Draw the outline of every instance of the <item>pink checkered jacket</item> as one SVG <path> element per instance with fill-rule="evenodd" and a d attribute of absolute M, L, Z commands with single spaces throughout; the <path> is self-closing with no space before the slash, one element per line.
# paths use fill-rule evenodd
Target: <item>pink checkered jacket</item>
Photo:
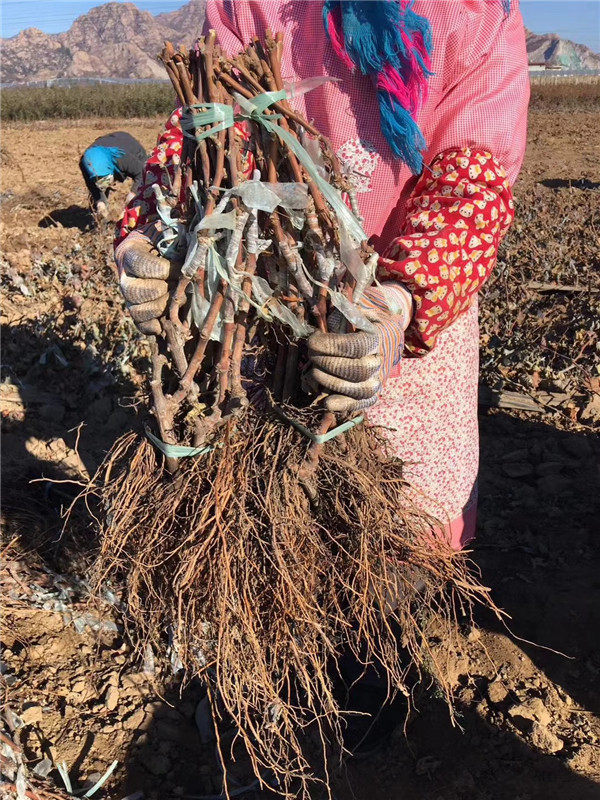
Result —
<path fill-rule="evenodd" d="M 379 126 L 379 110 L 370 78 L 351 73 L 335 56 L 325 34 L 322 19 L 322 3 L 298 0 L 207 0 L 207 27 L 216 29 L 221 45 L 234 53 L 254 35 L 263 35 L 266 29 L 285 32 L 282 70 L 284 78 L 292 82 L 315 76 L 333 76 L 338 80 L 293 101 L 333 143 L 359 191 L 359 205 L 366 229 L 381 254 L 392 255 L 396 265 L 382 265 L 382 277 L 399 279 L 411 289 L 416 302 L 416 317 L 407 334 L 408 353 L 420 356 L 434 347 L 438 334 L 469 308 L 475 295 L 494 267 L 498 245 L 513 218 L 510 185 L 516 177 L 524 154 L 529 93 L 524 29 L 517 1 L 507 13 L 501 0 L 415 0 L 414 11 L 428 18 L 433 30 L 433 76 L 429 82 L 429 96 L 417 119 L 427 142 L 424 162 L 435 169 L 434 159 L 442 154 L 456 154 L 436 166 L 443 168 L 442 180 L 433 180 L 429 169 L 418 184 L 407 169 L 394 158 Z M 421 239 L 444 228 L 447 235 L 456 222 L 461 223 L 456 231 L 458 256 L 440 276 L 438 265 L 449 245 L 435 246 L 432 239 L 423 247 L 415 247 L 412 240 L 397 241 L 402 234 Z M 447 174 L 458 174 L 455 184 L 463 181 L 465 201 L 460 208 Z M 491 237 L 491 242 L 481 238 L 480 231 Z M 423 196 L 429 197 L 429 206 L 423 206 Z M 438 279 L 432 291 L 431 279 Z"/>
<path fill-rule="evenodd" d="M 216 29 L 223 49 L 234 53 L 254 35 L 262 35 L 267 28 L 285 32 L 282 76 L 291 83 L 315 76 L 330 76 L 338 79 L 292 101 L 331 140 L 356 190 L 366 230 L 379 252 L 389 258 L 382 261 L 380 278 L 400 281 L 412 291 L 416 313 L 407 334 L 407 355 L 423 355 L 433 348 L 440 333 L 464 313 L 495 266 L 498 246 L 513 218 L 513 203 L 510 189 L 523 159 L 526 135 L 526 117 L 529 93 L 524 30 L 517 2 L 508 14 L 499 0 L 417 0 L 414 10 L 430 19 L 434 38 L 433 69 L 428 98 L 417 118 L 426 139 L 425 170 L 418 180 L 393 156 L 379 128 L 379 112 L 371 79 L 351 73 L 334 55 L 323 28 L 321 2 L 307 0 L 207 0 L 207 27 Z M 173 159 L 180 151 L 182 135 L 177 111 L 172 117 L 149 161 L 139 195 L 128 206 L 118 240 L 156 218 L 151 184 L 165 181 L 165 168 L 173 167 Z"/>
<path fill-rule="evenodd" d="M 477 407 L 478 348 L 477 293 L 495 266 L 498 247 L 514 215 L 511 188 L 524 157 L 529 90 L 524 28 L 517 0 L 506 14 L 501 0 L 416 0 L 413 10 L 431 20 L 434 48 L 428 99 L 417 116 L 427 144 L 424 172 L 416 178 L 392 155 L 379 127 L 379 110 L 370 80 L 353 74 L 336 59 L 324 31 L 319 0 L 207 0 L 207 28 L 214 28 L 224 49 L 234 53 L 254 35 L 269 29 L 284 32 L 283 75 L 289 83 L 315 76 L 332 76 L 338 79 L 292 101 L 331 140 L 356 189 L 365 228 L 381 255 L 380 278 L 403 283 L 412 293 L 416 313 L 406 333 L 406 355 L 424 357 L 404 359 L 388 381 L 380 401 L 368 414 L 371 421 L 386 427 L 391 451 L 401 458 L 417 504 L 441 520 L 454 547 L 461 547 L 474 536 L 478 458 Z M 119 265 L 122 242 L 129 236 L 150 234 L 158 219 L 152 186 L 156 182 L 169 192 L 182 141 L 179 112 L 174 112 L 148 162 L 139 193 L 127 207 L 117 236 L 115 257 Z"/>

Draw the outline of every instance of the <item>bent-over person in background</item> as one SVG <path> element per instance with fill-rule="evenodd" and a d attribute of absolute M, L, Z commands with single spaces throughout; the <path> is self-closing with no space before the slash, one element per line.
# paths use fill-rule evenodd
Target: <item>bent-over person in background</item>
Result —
<path fill-rule="evenodd" d="M 133 179 L 132 190 L 126 199 L 127 203 L 135 196 L 148 155 L 143 145 L 127 132 L 119 131 L 98 137 L 84 152 L 80 160 L 79 165 L 90 196 L 91 208 L 102 218 L 108 218 L 108 197 L 116 182 L 123 182 L 129 178 Z"/>

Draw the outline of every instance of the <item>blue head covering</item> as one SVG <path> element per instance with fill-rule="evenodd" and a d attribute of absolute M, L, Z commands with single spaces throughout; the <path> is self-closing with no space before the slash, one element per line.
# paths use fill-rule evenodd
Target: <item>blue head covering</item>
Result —
<path fill-rule="evenodd" d="M 82 160 L 83 165 L 87 173 L 92 179 L 109 175 L 113 175 L 118 169 L 117 161 L 125 152 L 119 148 L 99 146 L 92 146 L 85 151 Z"/>

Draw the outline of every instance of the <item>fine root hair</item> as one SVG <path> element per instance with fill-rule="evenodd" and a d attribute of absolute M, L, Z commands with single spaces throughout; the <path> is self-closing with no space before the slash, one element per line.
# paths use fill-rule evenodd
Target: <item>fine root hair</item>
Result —
<path fill-rule="evenodd" d="M 426 674 L 435 680 L 452 706 L 452 689 L 445 677 L 444 654 L 456 640 L 456 623 L 478 603 L 494 606 L 465 555 L 452 550 L 432 521 L 425 518 L 408 501 L 401 463 L 387 455 L 381 429 L 363 425 L 324 445 L 311 479 L 313 490 L 309 494 L 297 476 L 309 446 L 303 435 L 278 418 L 249 409 L 222 429 L 213 450 L 203 457 L 183 460 L 174 480 L 162 467 L 162 458 L 145 438 L 130 433 L 117 442 L 84 494 L 89 505 L 95 496 L 102 544 L 94 572 L 95 587 L 120 581 L 125 587 L 129 628 L 141 645 L 163 646 L 167 629 L 172 632 L 188 677 L 200 676 L 209 686 L 216 722 L 233 721 L 258 777 L 270 770 L 285 797 L 306 797 L 317 773 L 326 784 L 332 742 L 340 741 L 345 719 L 337 689 L 339 657 L 350 652 L 360 665 L 375 668 L 387 678 L 390 695 L 400 691 L 410 698 L 415 683 Z M 322 770 L 315 769 L 305 743 L 317 740 Z"/>

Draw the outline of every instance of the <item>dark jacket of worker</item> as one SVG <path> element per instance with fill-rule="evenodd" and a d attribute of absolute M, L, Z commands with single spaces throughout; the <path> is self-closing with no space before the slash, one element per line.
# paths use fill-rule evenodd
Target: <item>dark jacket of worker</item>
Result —
<path fill-rule="evenodd" d="M 128 178 L 132 178 L 135 184 L 140 181 L 147 158 L 147 154 L 142 144 L 127 132 L 119 131 L 99 137 L 86 150 L 80 160 L 79 165 L 87 187 L 90 193 L 95 207 L 99 201 L 107 203 L 107 188 L 100 188 L 97 184 L 97 180 L 112 175 L 115 181 L 122 182 Z"/>

